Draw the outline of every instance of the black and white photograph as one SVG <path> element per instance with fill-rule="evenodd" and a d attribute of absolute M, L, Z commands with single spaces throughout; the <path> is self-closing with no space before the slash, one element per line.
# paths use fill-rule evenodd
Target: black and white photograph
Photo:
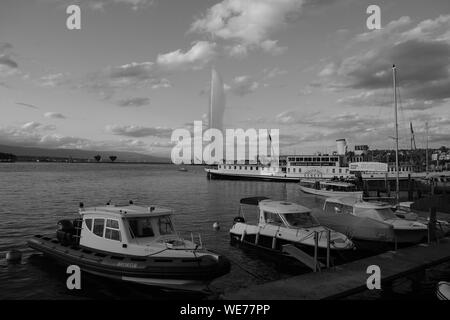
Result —
<path fill-rule="evenodd" d="M 421 301 L 440 304 L 450 296 L 450 0 L 17 0 L 0 0 L 0 300 L 81 302 L 94 300 L 145 301 L 144 306 L 165 307 L 175 319 L 279 316 L 282 303 L 294 311 L 299 300 Z"/>

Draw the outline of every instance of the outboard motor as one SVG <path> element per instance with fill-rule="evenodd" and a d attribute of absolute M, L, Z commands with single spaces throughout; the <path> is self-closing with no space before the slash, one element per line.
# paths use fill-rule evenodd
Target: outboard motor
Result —
<path fill-rule="evenodd" d="M 57 228 L 56 235 L 57 239 L 64 245 L 68 245 L 73 243 L 74 236 L 76 233 L 76 231 L 71 221 L 69 220 L 59 220 L 57 224 Z"/>

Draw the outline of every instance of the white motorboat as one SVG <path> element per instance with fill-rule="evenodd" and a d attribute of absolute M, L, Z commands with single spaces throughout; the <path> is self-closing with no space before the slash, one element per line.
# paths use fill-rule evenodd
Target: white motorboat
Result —
<path fill-rule="evenodd" d="M 109 278 L 122 281 L 171 289 L 200 291 L 206 288 L 207 284 L 214 279 L 229 272 L 230 264 L 226 258 L 204 248 L 202 244 L 183 239 L 176 232 L 171 217 L 173 213 L 171 209 L 159 206 L 138 206 L 131 203 L 123 206 L 109 204 L 105 206 L 86 208 L 81 204 L 79 212 L 81 217 L 73 221 L 69 220 L 60 220 L 56 236 L 37 235 L 27 241 L 30 247 L 43 253 L 66 265 L 74 264 L 79 266 L 82 271 Z"/>
<path fill-rule="evenodd" d="M 442 281 L 438 283 L 436 293 L 439 300 L 450 300 L 450 282 Z"/>
<path fill-rule="evenodd" d="M 407 202 L 400 202 L 395 208 L 395 215 L 400 218 L 411 221 L 417 221 L 422 223 L 428 226 L 429 218 L 422 217 L 413 211 L 411 207 L 414 202 Z M 437 219 L 436 222 L 435 228 L 438 237 L 443 237 L 450 234 L 450 224 L 448 221 Z"/>
<path fill-rule="evenodd" d="M 286 255 L 283 250 L 283 246 L 288 245 L 292 245 L 309 254 L 314 253 L 315 243 L 315 234 L 318 235 L 317 245 L 319 253 L 323 254 L 327 249 L 328 242 L 327 238 L 329 232 L 331 254 L 355 249 L 352 241 L 342 234 L 321 225 L 311 214 L 311 210 L 305 207 L 292 202 L 271 200 L 265 197 L 249 197 L 240 200 L 240 215 L 234 219 L 234 224 L 230 230 L 231 243 L 237 243 L 249 246 L 276 254 Z M 256 214 L 251 215 L 255 223 L 247 222 L 243 209 L 243 205 L 251 205 L 257 207 Z"/>
<path fill-rule="evenodd" d="M 397 217 L 393 211 L 389 203 L 377 201 L 365 201 L 349 197 L 343 198 L 332 198 L 326 199 L 323 209 L 325 215 L 317 217 L 319 221 L 332 228 L 348 235 L 352 235 L 352 238 L 372 241 L 406 243 L 418 243 L 425 239 L 427 235 L 427 226 L 421 222 L 408 220 Z M 351 216 L 351 224 L 346 221 Z M 346 224 L 341 222 L 345 220 Z"/>
<path fill-rule="evenodd" d="M 300 190 L 306 193 L 327 197 L 340 197 L 349 196 L 354 197 L 360 199 L 363 197 L 363 191 L 358 191 L 355 184 L 348 182 L 325 180 L 305 179 L 301 179 L 299 185 Z"/>

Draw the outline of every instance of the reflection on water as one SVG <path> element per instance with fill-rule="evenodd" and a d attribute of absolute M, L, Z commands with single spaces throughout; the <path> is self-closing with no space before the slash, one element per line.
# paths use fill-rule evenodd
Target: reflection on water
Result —
<path fill-rule="evenodd" d="M 292 183 L 214 180 L 207 180 L 202 167 L 189 167 L 189 171 L 181 172 L 171 165 L 98 164 L 26 163 L 0 164 L 0 213 L 1 217 L 0 232 L 0 299 L 37 299 L 140 298 L 162 299 L 177 297 L 176 293 L 163 294 L 154 290 L 107 280 L 82 274 L 82 290 L 78 292 L 66 290 L 66 270 L 25 246 L 25 239 L 35 234 L 53 233 L 58 219 L 76 217 L 79 201 L 88 206 L 103 205 L 109 200 L 118 203 L 125 203 L 132 199 L 138 205 L 158 204 L 170 207 L 176 211 L 175 222 L 179 232 L 188 236 L 190 232 L 201 233 L 203 242 L 209 248 L 227 256 L 233 261 L 231 273 L 211 283 L 211 291 L 218 293 L 289 276 L 276 268 L 272 262 L 257 257 L 253 254 L 230 246 L 228 232 L 234 217 L 238 214 L 240 198 L 259 195 L 297 202 L 314 210 L 320 210 L 324 200 L 299 192 L 296 185 Z M 6 252 L 12 249 L 20 249 L 24 254 L 22 264 L 7 264 L 3 258 Z M 211 225 L 217 221 L 221 228 L 216 232 Z"/>

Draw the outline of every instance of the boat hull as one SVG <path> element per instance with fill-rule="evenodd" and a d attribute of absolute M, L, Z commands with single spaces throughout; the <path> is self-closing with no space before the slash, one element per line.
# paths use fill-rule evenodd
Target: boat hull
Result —
<path fill-rule="evenodd" d="M 274 175 L 252 174 L 236 174 L 224 172 L 220 172 L 216 170 L 212 169 L 206 169 L 207 175 L 209 179 L 235 180 L 251 180 L 255 181 L 256 180 L 264 181 L 287 182 L 299 182 L 300 178 L 296 177 L 287 177 L 284 175 Z"/>
<path fill-rule="evenodd" d="M 36 236 L 28 241 L 28 245 L 32 248 L 43 253 L 63 265 L 78 265 L 82 271 L 107 278 L 128 282 L 171 289 L 193 291 L 202 291 L 210 281 L 229 272 L 230 264 L 228 260 L 220 255 L 218 259 L 208 255 L 200 256 L 196 258 L 160 257 L 155 256 L 147 257 L 128 256 L 117 254 L 105 254 L 104 252 L 87 248 L 64 245 L 57 240 L 44 236 Z"/>
<path fill-rule="evenodd" d="M 293 245 L 307 254 L 313 257 L 315 248 L 312 246 L 300 243 L 277 238 L 276 247 L 272 249 L 272 242 L 273 238 L 268 236 L 259 235 L 258 242 L 256 244 L 256 235 L 250 233 L 245 235 L 242 240 L 242 234 L 230 232 L 230 242 L 232 245 L 241 246 L 252 249 L 277 262 L 278 264 L 289 263 L 289 267 L 298 267 L 307 268 L 305 265 L 287 253 L 282 251 L 282 246 L 287 245 Z M 332 265 L 348 261 L 352 258 L 354 252 L 353 248 L 349 249 L 336 249 L 330 248 L 330 256 L 333 262 Z M 317 252 L 318 259 L 324 261 L 326 260 L 327 253 L 327 249 L 323 247 L 318 247 Z"/>
<path fill-rule="evenodd" d="M 299 187 L 301 191 L 305 192 L 305 193 L 317 195 L 327 197 L 349 197 L 362 198 L 363 196 L 363 192 L 361 191 L 354 191 L 348 192 L 338 191 L 324 190 L 320 190 L 303 186 L 300 185 Z"/>

